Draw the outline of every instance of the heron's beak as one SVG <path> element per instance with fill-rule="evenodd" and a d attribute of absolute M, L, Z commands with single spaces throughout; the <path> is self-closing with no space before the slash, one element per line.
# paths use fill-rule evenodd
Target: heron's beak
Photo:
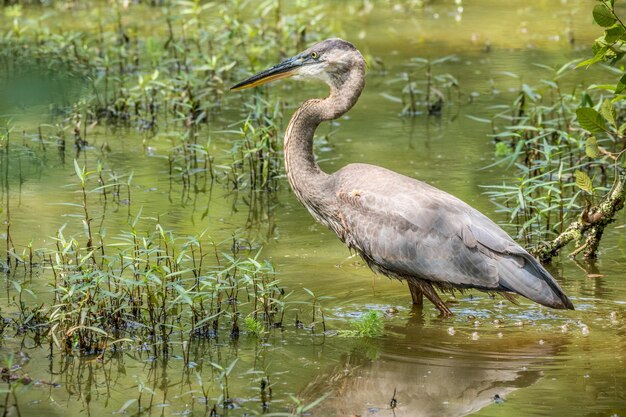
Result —
<path fill-rule="evenodd" d="M 254 87 L 276 80 L 293 76 L 297 74 L 298 70 L 306 61 L 306 59 L 299 55 L 288 59 L 277 65 L 258 73 L 247 79 L 232 86 L 229 90 L 241 90 Z"/>

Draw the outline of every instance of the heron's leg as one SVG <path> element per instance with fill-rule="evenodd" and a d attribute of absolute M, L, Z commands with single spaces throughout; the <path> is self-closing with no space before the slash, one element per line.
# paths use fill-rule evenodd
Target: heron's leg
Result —
<path fill-rule="evenodd" d="M 424 281 L 420 282 L 421 286 L 421 290 L 426 297 L 431 301 L 440 312 L 440 316 L 447 317 L 453 315 L 453 314 L 450 310 L 438 295 L 430 283 Z"/>
<path fill-rule="evenodd" d="M 412 301 L 413 305 L 419 306 L 423 306 L 423 292 L 419 285 L 410 280 L 407 280 L 408 286 L 412 297 Z"/>

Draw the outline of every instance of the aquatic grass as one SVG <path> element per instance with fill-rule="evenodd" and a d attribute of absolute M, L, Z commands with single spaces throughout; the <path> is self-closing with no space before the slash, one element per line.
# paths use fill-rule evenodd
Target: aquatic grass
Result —
<path fill-rule="evenodd" d="M 255 68 L 259 63 L 260 52 L 280 49 L 285 45 L 292 45 L 287 40 L 297 39 L 294 51 L 311 40 L 318 40 L 327 34 L 320 34 L 317 25 L 324 16 L 323 10 L 307 1 L 298 3 L 286 13 L 280 1 L 271 0 L 262 3 L 260 18 L 251 19 L 246 10 L 245 2 L 219 4 L 182 1 L 167 2 L 164 7 L 152 9 L 155 18 L 167 29 L 164 33 L 143 33 L 142 28 L 130 27 L 125 16 L 127 12 L 119 3 L 101 15 L 96 29 L 84 27 L 77 31 L 56 31 L 49 28 L 46 15 L 35 20 L 23 18 L 19 8 L 12 15 L 14 24 L 12 30 L 0 34 L 0 67 L 5 68 L 0 79 L 10 85 L 25 77 L 34 61 L 41 68 L 34 71 L 52 75 L 38 78 L 52 80 L 59 76 L 80 89 L 56 88 L 63 83 L 52 83 L 50 88 L 35 88 L 36 91 L 56 91 L 50 96 L 35 96 L 31 101 L 35 104 L 46 104 L 52 101 L 61 106 L 69 106 L 78 97 L 72 91 L 87 92 L 88 114 L 97 121 L 128 124 L 150 132 L 169 119 L 187 125 L 207 124 L 214 114 L 221 111 L 227 86 L 240 77 L 238 62 L 248 62 Z M 27 98 L 23 90 L 15 90 L 21 96 L 5 102 L 22 102 Z M 63 95 L 63 100 L 57 100 L 54 95 Z"/>
<path fill-rule="evenodd" d="M 335 297 L 329 296 L 325 296 L 317 295 L 311 290 L 307 288 L 302 289 L 311 297 L 311 301 L 305 303 L 310 304 L 311 308 L 311 322 L 309 327 L 313 332 L 318 322 L 316 319 L 318 313 L 321 323 L 323 332 L 326 332 L 326 325 L 323 307 L 322 308 L 321 301 L 328 300 Z M 296 327 L 304 327 L 304 325 L 298 318 L 296 315 Z"/>
<path fill-rule="evenodd" d="M 457 105 L 460 100 L 459 82 L 456 77 L 449 73 L 442 73 L 433 71 L 438 66 L 459 60 L 456 56 L 451 55 L 435 59 L 413 58 L 407 65 L 409 71 L 401 73 L 399 77 L 390 81 L 392 83 L 402 83 L 401 98 L 386 96 L 388 98 L 402 103 L 401 116 L 417 116 L 423 114 L 430 116 L 441 116 L 444 107 L 451 107 L 456 99 Z"/>
<path fill-rule="evenodd" d="M 144 6 L 131 4 L 127 10 L 119 3 L 99 12 L 97 25 L 63 30 L 52 28 L 49 14 L 34 19 L 26 18 L 18 6 L 11 14 L 15 29 L 0 33 L 0 69 L 0 84 L 13 85 L 35 73 L 40 78 L 50 80 L 50 85 L 34 90 L 51 92 L 27 97 L 21 89 L 15 90 L 16 97 L 0 94 L 0 104 L 28 103 L 25 114 L 52 106 L 51 122 L 58 130 L 50 139 L 64 159 L 67 139 L 73 141 L 78 154 L 89 146 L 88 132 L 96 125 L 132 127 L 144 132 L 144 147 L 163 130 L 174 138 L 168 155 L 171 186 L 175 181 L 182 185 L 181 201 L 186 204 L 217 181 L 232 190 L 250 189 L 269 191 L 277 190 L 282 174 L 279 146 L 283 103 L 256 94 L 254 104 L 244 104 L 245 112 L 226 163 L 215 164 L 216 156 L 210 153 L 211 133 L 216 131 L 211 124 L 229 101 L 241 99 L 225 97 L 228 86 L 241 77 L 241 71 L 257 69 L 273 58 L 270 51 L 300 48 L 311 41 L 328 36 L 318 28 L 325 15 L 324 9 L 307 1 L 285 7 L 279 0 L 269 0 L 261 3 L 259 18 L 250 18 L 245 2 L 212 4 L 195 1 L 166 2 L 150 10 L 164 31 L 146 33 L 146 28 L 130 26 L 127 15 Z M 45 145 L 43 134 L 39 132 L 40 144 Z"/>
<path fill-rule="evenodd" d="M 246 317 L 244 320 L 245 330 L 246 328 L 247 333 L 258 337 L 262 335 L 265 330 L 264 324 L 253 317 Z"/>
<path fill-rule="evenodd" d="M 515 177 L 499 185 L 486 186 L 487 193 L 497 205 L 499 211 L 506 213 L 510 229 L 514 229 L 517 238 L 532 246 L 554 238 L 565 231 L 568 225 L 595 203 L 601 194 L 607 192 L 615 179 L 612 155 L 616 155 L 623 150 L 623 143 L 610 135 L 592 135 L 583 128 L 577 110 L 581 102 L 587 106 L 606 107 L 608 112 L 613 111 L 619 113 L 623 111 L 619 105 L 613 106 L 601 95 L 594 99 L 583 89 L 569 93 L 562 92 L 560 80 L 573 66 L 572 62 L 551 70 L 552 78 L 542 80 L 538 86 L 522 85 L 518 94 L 510 106 L 494 115 L 494 132 L 492 136 L 496 145 L 496 163 L 514 169 Z"/>
<path fill-rule="evenodd" d="M 163 38 L 156 34 L 146 38 L 128 25 L 118 4 L 107 14 L 102 15 L 98 30 L 52 32 L 39 30 L 47 24 L 45 16 L 35 22 L 15 14 L 16 23 L 23 29 L 19 38 L 9 34 L 0 34 L 0 65 L 15 70 L 4 72 L 1 78 L 11 85 L 22 76 L 24 63 L 41 62 L 39 73 L 65 74 L 78 85 L 83 96 L 79 105 L 72 105 L 77 96 L 69 96 L 60 101 L 48 96 L 33 98 L 32 103 L 39 106 L 53 102 L 59 108 L 70 108 L 66 124 L 60 131 L 73 131 L 75 147 L 80 150 L 88 145 L 87 126 L 101 123 L 128 125 L 146 132 L 149 138 L 165 126 L 173 129 L 184 128 L 180 142 L 174 143 L 170 153 L 170 176 L 183 185 L 184 200 L 188 199 L 192 189 L 203 190 L 215 179 L 214 158 L 197 126 L 208 124 L 212 117 L 221 111 L 227 86 L 240 76 L 234 69 L 238 61 L 248 61 L 262 49 L 269 50 L 295 36 L 300 44 L 306 42 L 304 38 L 307 27 L 323 17 L 323 12 L 305 2 L 286 14 L 279 1 L 267 1 L 262 6 L 262 19 L 250 21 L 243 5 L 217 5 L 183 1 L 171 3 L 157 12 L 158 18 L 164 20 L 167 30 Z M 222 165 L 224 178 L 221 182 L 233 189 L 247 188 L 273 190 L 278 186 L 277 178 L 282 175 L 278 145 L 281 105 L 269 103 L 260 96 L 249 109 L 231 152 L 232 162 Z M 230 37 L 215 36 L 205 28 L 223 24 Z M 60 152 L 65 152 L 65 135 L 60 134 L 58 144 Z M 306 35 L 317 39 L 322 37 L 314 29 Z M 116 30 L 105 30 L 105 24 L 111 25 Z M 255 68 L 259 62 L 250 62 Z"/>
<path fill-rule="evenodd" d="M 271 415 L 276 417 L 280 416 L 291 417 L 301 417 L 309 415 L 311 410 L 312 410 L 324 401 L 328 397 L 332 394 L 326 393 L 312 401 L 306 403 L 301 399 L 295 396 L 290 396 L 290 398 L 294 404 L 290 413 L 272 413 Z"/>
<path fill-rule="evenodd" d="M 362 337 L 377 337 L 383 335 L 384 324 L 381 315 L 377 312 L 373 310 L 369 310 L 369 311 L 365 313 L 361 319 L 354 322 L 353 326 L 358 335 Z"/>
<path fill-rule="evenodd" d="M 21 414 L 19 405 L 18 394 L 22 391 L 25 386 L 30 385 L 33 381 L 31 377 L 24 373 L 22 368 L 26 361 L 23 356 L 19 362 L 12 353 L 3 357 L 2 364 L 0 367 L 0 380 L 6 384 L 6 388 L 0 389 L 0 394 L 6 394 L 2 405 L 4 409 L 4 414 L 6 415 L 14 409 L 16 414 L 20 416 Z"/>
<path fill-rule="evenodd" d="M 218 175 L 214 168 L 214 156 L 210 153 L 211 141 L 211 137 L 208 138 L 204 144 L 200 142 L 201 136 L 197 128 L 193 126 L 189 126 L 181 132 L 168 132 L 167 134 L 171 139 L 173 145 L 169 151 L 168 159 L 169 185 L 170 199 L 172 199 L 173 182 L 177 182 L 182 185 L 181 196 L 181 201 L 185 204 L 192 199 L 192 196 L 209 189 Z"/>
<path fill-rule="evenodd" d="M 251 258 L 244 259 L 225 254 L 207 252 L 201 237 L 187 238 L 182 242 L 157 224 L 155 233 L 140 236 L 135 232 L 127 232 L 116 237 L 117 242 L 106 246 L 104 259 L 100 262 L 92 262 L 92 252 L 78 246 L 76 239 L 66 239 L 61 231 L 57 240 L 59 248 L 54 253 L 52 268 L 55 276 L 54 293 L 55 304 L 42 309 L 48 314 L 51 336 L 59 349 L 65 347 L 66 353 L 99 354 L 110 344 L 130 335 L 143 339 L 151 346 L 154 355 L 169 354 L 176 333 L 181 335 L 182 343 L 188 342 L 191 337 L 216 337 L 227 328 L 231 337 L 239 337 L 238 322 L 240 314 L 253 314 L 264 327 L 281 326 L 276 320 L 282 317 L 285 293 L 271 276 L 274 272 L 268 265 Z M 217 265 L 205 271 L 207 256 L 216 256 Z"/>
<path fill-rule="evenodd" d="M 342 337 L 352 337 L 373 338 L 382 336 L 384 331 L 384 323 L 380 314 L 374 310 L 368 310 L 358 319 L 351 322 L 352 330 L 341 330 L 338 334 Z"/>
<path fill-rule="evenodd" d="M 222 408 L 227 409 L 231 408 L 233 401 L 230 395 L 229 390 L 229 378 L 238 360 L 236 357 L 232 362 L 225 367 L 217 363 L 211 362 L 210 364 L 213 368 L 219 372 L 217 379 L 220 383 L 220 385 L 222 392 L 221 396 L 217 402 L 222 404 Z"/>
<path fill-rule="evenodd" d="M 494 120 L 506 121 L 504 127 L 494 125 L 497 163 L 513 167 L 517 172 L 515 183 L 491 187 L 489 192 L 501 210 L 508 213 L 511 225 L 517 227 L 518 237 L 535 246 L 534 251 L 543 261 L 550 261 L 568 242 L 577 241 L 579 246 L 569 255 L 573 257 L 582 252 L 587 259 L 595 258 L 605 226 L 614 221 L 617 212 L 623 208 L 626 197 L 626 176 L 621 158 L 626 148 L 625 129 L 624 76 L 613 86 L 604 84 L 577 89 L 567 94 L 562 90 L 560 78 L 572 69 L 604 62 L 614 65 L 622 60 L 625 53 L 619 49 L 626 41 L 626 28 L 618 16 L 614 1 L 600 1 L 593 9 L 593 17 L 597 24 L 606 28 L 604 35 L 594 42 L 594 57 L 581 62 L 569 62 L 557 69 L 536 65 L 552 72 L 552 78 L 542 80 L 538 87 L 522 84 L 518 95 L 510 106 L 495 116 Z"/>
<path fill-rule="evenodd" d="M 232 140 L 232 146 L 227 152 L 230 162 L 219 166 L 226 177 L 226 184 L 229 189 L 237 190 L 246 188 L 255 190 L 274 191 L 278 189 L 278 179 L 283 175 L 282 164 L 282 152 L 279 145 L 280 139 L 280 128 L 282 117 L 282 103 L 280 99 L 270 102 L 259 95 L 255 95 L 255 99 L 252 104 L 244 104 L 247 111 L 245 119 L 238 123 L 240 128 L 221 132 L 235 135 L 239 138 Z"/>
<path fill-rule="evenodd" d="M 139 339 L 148 346 L 155 357 L 169 355 L 175 347 L 182 347 L 185 362 L 189 361 L 189 346 L 192 339 L 214 339 L 225 332 L 232 338 L 238 338 L 241 316 L 254 321 L 257 335 L 270 329 L 282 327 L 289 294 L 281 286 L 270 263 L 260 259 L 260 249 L 253 252 L 254 244 L 215 243 L 204 231 L 195 236 L 178 236 L 166 229 L 155 219 L 144 218 L 141 208 L 129 219 L 128 228 L 112 236 L 104 235 L 102 225 L 98 228 L 92 226 L 97 216 L 93 206 L 96 199 L 107 201 L 107 190 L 130 185 L 133 176 L 114 175 L 115 180 L 105 184 L 102 165 L 90 172 L 74 160 L 79 203 L 64 203 L 71 210 L 67 217 L 75 224 L 61 226 L 50 247 L 34 250 L 31 241 L 25 250 L 27 256 L 19 256 L 8 250 L 14 270 L 22 264 L 26 275 L 49 271 L 52 278 L 50 302 L 45 301 L 46 295 L 36 295 L 29 289 L 28 282 L 9 277 L 13 287 L 15 313 L 7 325 L 19 332 L 30 332 L 37 335 L 47 334 L 53 347 L 65 355 L 101 355 L 108 350 L 116 350 Z M 148 231 L 139 227 L 147 222 Z M 231 253 L 224 251 L 223 247 L 230 247 Z M 25 300 L 26 295 L 36 301 Z M 68 234 L 70 228 L 77 233 Z"/>

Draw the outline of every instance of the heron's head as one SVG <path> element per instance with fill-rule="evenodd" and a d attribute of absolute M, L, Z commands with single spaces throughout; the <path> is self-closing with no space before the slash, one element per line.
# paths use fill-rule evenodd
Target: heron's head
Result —
<path fill-rule="evenodd" d="M 230 90 L 240 90 L 261 85 L 274 80 L 291 77 L 295 79 L 313 79 L 322 80 L 332 87 L 340 85 L 347 76 L 351 70 L 357 69 L 364 72 L 365 62 L 359 51 L 349 42 L 338 38 L 332 38 L 317 43 L 301 53 L 234 85 Z"/>

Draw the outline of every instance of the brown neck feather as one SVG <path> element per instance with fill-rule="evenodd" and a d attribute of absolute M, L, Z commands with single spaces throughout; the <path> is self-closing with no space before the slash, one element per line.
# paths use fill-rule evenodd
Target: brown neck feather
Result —
<path fill-rule="evenodd" d="M 345 74 L 332 80 L 330 94 L 326 99 L 313 99 L 305 101 L 296 111 L 292 117 L 286 131 L 284 141 L 284 155 L 287 174 L 290 185 L 298 198 L 315 216 L 318 204 L 331 191 L 325 189 L 325 181 L 328 175 L 322 171 L 316 161 L 313 152 L 313 140 L 315 131 L 321 122 L 335 119 L 346 113 L 356 102 L 364 86 L 364 63 L 359 54 L 359 59 Z"/>

